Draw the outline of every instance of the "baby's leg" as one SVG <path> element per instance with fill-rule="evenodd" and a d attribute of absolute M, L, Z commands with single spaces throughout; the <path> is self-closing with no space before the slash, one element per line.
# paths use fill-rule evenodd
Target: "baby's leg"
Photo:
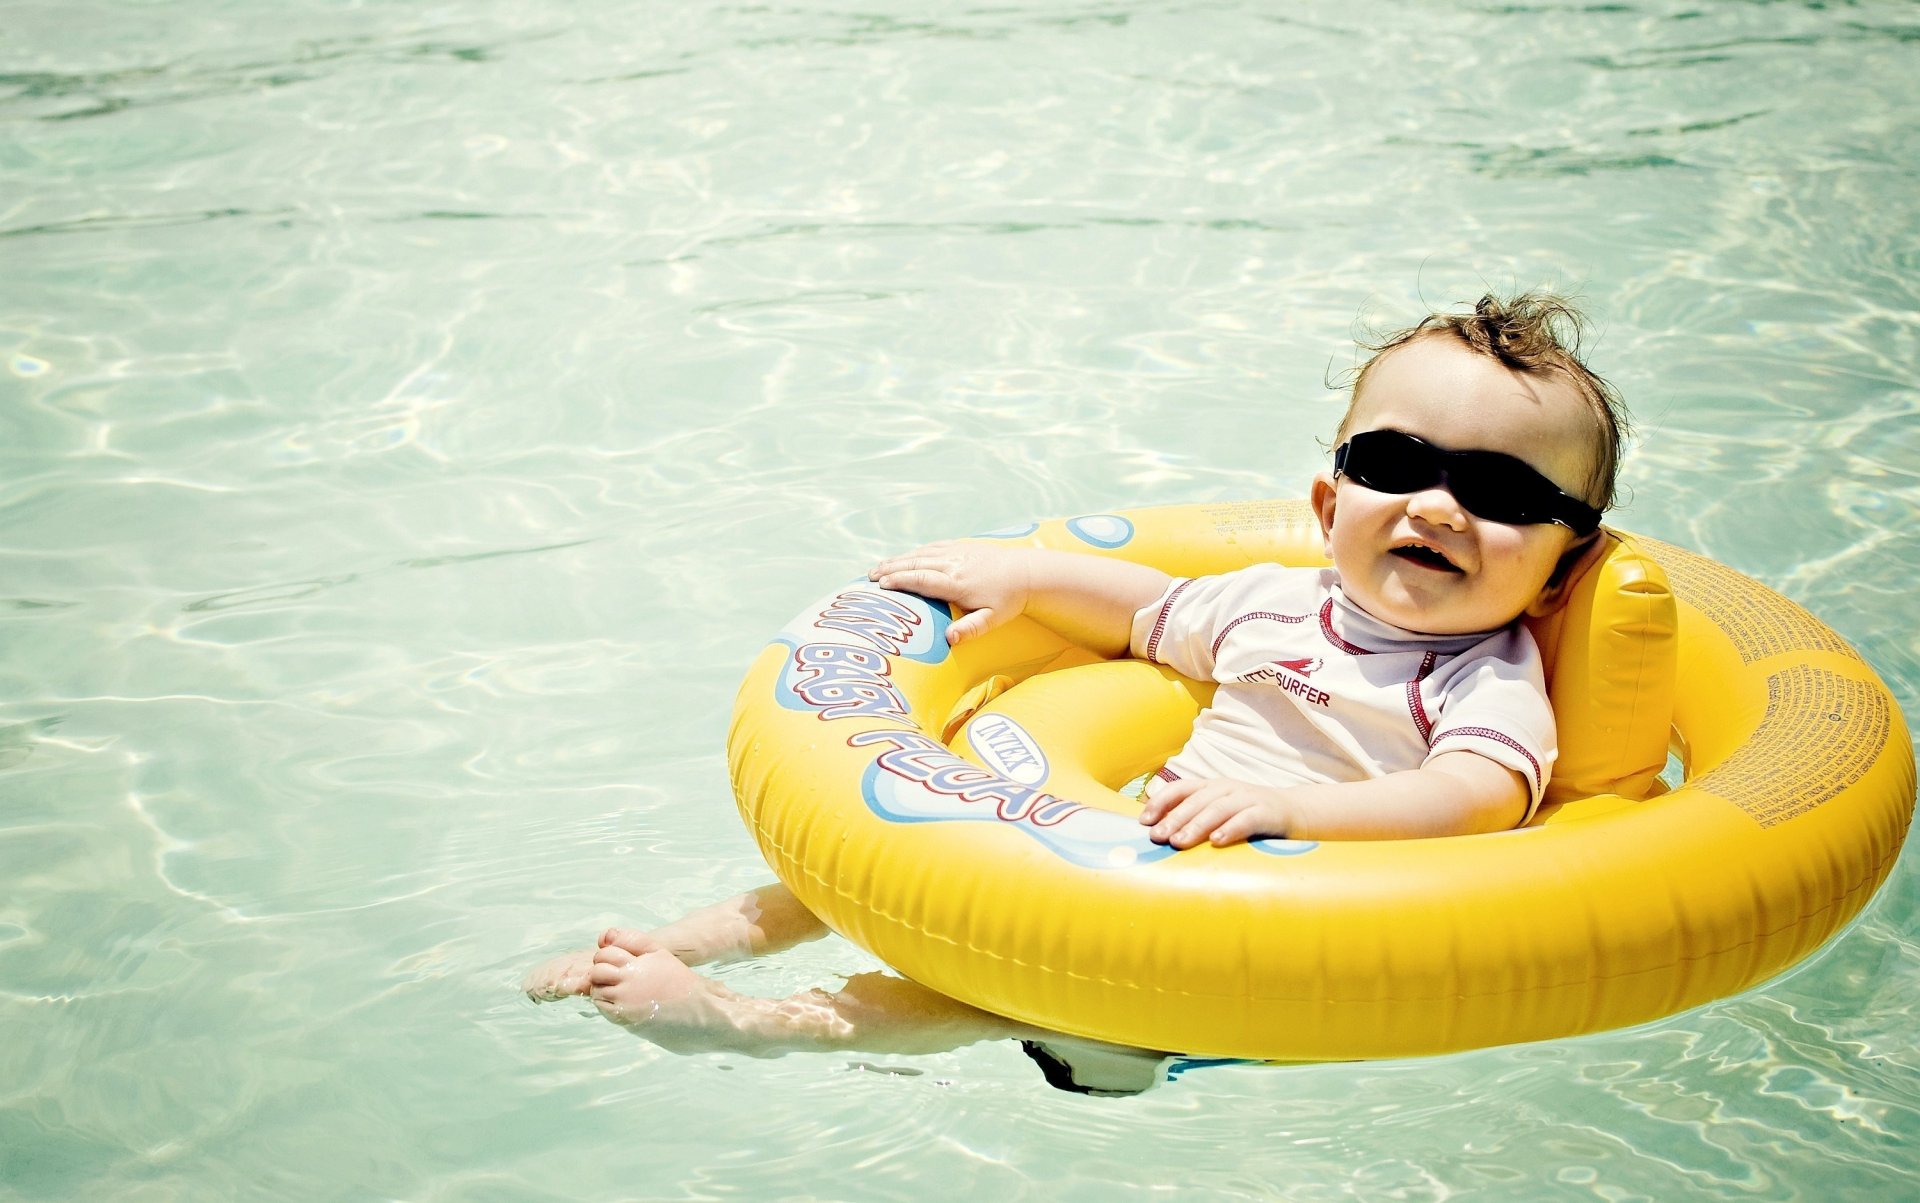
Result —
<path fill-rule="evenodd" d="M 600 935 L 599 947 L 617 947 L 637 956 L 664 950 L 689 965 L 769 953 L 824 934 L 825 927 L 782 884 L 774 883 L 696 911 L 654 930 L 611 928 Z M 558 956 L 536 967 L 523 982 L 523 990 L 537 1002 L 587 994 L 596 949 L 580 949 Z"/>
<path fill-rule="evenodd" d="M 637 956 L 657 950 L 671 951 L 683 964 L 696 965 L 718 960 L 743 959 L 775 952 L 826 933 L 826 928 L 784 885 L 776 882 L 690 913 L 662 927 L 648 931 L 611 927 L 599 937 L 599 947 L 619 947 Z"/>
<path fill-rule="evenodd" d="M 635 956 L 615 945 L 598 951 L 591 969 L 591 998 L 606 1016 L 674 1052 L 726 1049 L 764 1056 L 803 1050 L 846 1050 L 906 1054 L 942 1051 L 984 1039 L 1039 1035 L 1031 1028 L 981 1011 L 901 979 L 878 973 L 856 974 L 837 994 L 811 989 L 778 1001 L 741 995 L 699 975 L 662 949 Z"/>

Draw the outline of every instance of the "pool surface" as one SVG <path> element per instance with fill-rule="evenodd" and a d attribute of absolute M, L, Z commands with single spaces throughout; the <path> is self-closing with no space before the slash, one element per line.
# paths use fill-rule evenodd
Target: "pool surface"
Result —
<path fill-rule="evenodd" d="M 1337 4 L 730 5 L 21 0 L 0 49 L 0 1199 L 989 1199 L 1898 1200 L 1920 1191 L 1920 889 L 1910 848 L 1864 916 L 1804 965 L 1749 993 L 1634 1030 L 1401 1063 L 1199 1068 L 1128 1100 L 1056 1092 L 1011 1041 L 926 1056 L 667 1054 L 573 1003 L 533 1006 L 515 988 L 527 967 L 616 923 L 645 925 L 767 879 L 729 797 L 722 745 L 736 682 L 761 644 L 805 603 L 885 553 L 925 539 L 1131 506 L 1300 494 L 1324 462 L 1356 331 L 1514 285 L 1554 284 L 1587 298 L 1593 357 L 1638 418 L 1617 525 L 1703 551 L 1801 602 L 1863 651 L 1913 717 L 1920 672 L 1913 591 L 1920 565 L 1920 17 L 1895 3 Z M 877 966 L 834 938 L 718 975 L 737 990 L 781 994 Z"/>

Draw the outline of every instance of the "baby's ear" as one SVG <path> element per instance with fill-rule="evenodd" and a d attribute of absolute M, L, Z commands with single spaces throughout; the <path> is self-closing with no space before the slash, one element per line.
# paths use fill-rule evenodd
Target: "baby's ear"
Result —
<path fill-rule="evenodd" d="M 1311 488 L 1310 501 L 1320 525 L 1325 553 L 1331 556 L 1330 536 L 1334 518 L 1337 488 L 1333 476 L 1325 471 L 1314 476 Z"/>
<path fill-rule="evenodd" d="M 1603 530 L 1598 530 L 1573 542 L 1561 556 L 1538 596 L 1525 610 L 1526 616 L 1538 618 L 1551 614 L 1563 604 L 1574 586 L 1588 570 L 1604 556 L 1607 540 Z"/>

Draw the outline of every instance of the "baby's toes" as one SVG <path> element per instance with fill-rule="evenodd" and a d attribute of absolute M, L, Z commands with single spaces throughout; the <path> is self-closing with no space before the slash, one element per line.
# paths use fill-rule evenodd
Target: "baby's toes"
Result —
<path fill-rule="evenodd" d="M 663 945 L 647 931 L 639 929 L 609 928 L 600 935 L 598 943 L 601 948 L 618 947 L 636 956 L 662 949 Z"/>
<path fill-rule="evenodd" d="M 596 983 L 600 981 L 602 969 L 617 972 L 623 969 L 635 959 L 633 955 L 618 946 L 606 946 L 594 951 L 591 959 L 590 978 Z"/>

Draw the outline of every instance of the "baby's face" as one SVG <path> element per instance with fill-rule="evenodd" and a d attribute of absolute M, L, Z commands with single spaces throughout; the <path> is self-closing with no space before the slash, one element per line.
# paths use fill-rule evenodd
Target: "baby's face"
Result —
<path fill-rule="evenodd" d="M 1320 475 L 1314 482 L 1313 499 L 1347 598 L 1374 616 L 1413 631 L 1441 635 L 1501 628 L 1544 600 L 1549 576 L 1576 536 L 1559 524 L 1510 525 L 1478 517 L 1461 506 L 1444 483 L 1403 495 L 1374 491 L 1345 476 Z M 1593 464 L 1592 422 L 1574 385 L 1558 377 L 1534 378 L 1519 375 L 1447 337 L 1424 337 L 1391 351 L 1372 366 L 1356 403 L 1345 437 L 1371 430 L 1398 430 L 1447 451 L 1480 450 L 1504 453 L 1520 459 L 1570 494 L 1580 497 Z"/>

